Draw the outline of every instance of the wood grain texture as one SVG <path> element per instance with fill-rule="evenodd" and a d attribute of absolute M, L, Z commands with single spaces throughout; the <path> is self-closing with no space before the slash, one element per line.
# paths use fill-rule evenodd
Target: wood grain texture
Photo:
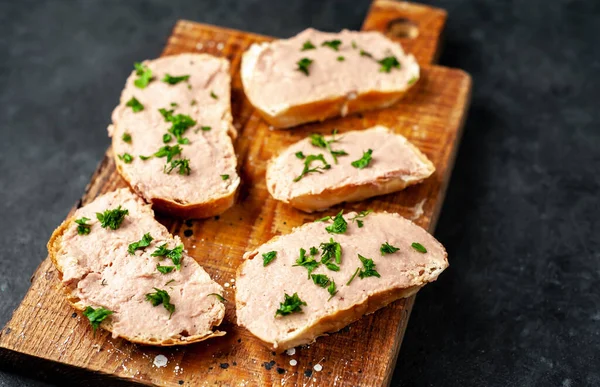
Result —
<path fill-rule="evenodd" d="M 31 288 L 9 322 L 0 333 L 0 355 L 4 364 L 11 364 L 30 373 L 60 372 L 67 379 L 80 385 L 101 384 L 108 376 L 115 378 L 108 382 L 131 382 L 149 385 L 186 386 L 207 385 L 365 386 L 388 385 L 415 296 L 398 301 L 332 335 L 320 338 L 315 344 L 297 349 L 295 355 L 274 355 L 245 330 L 235 326 L 234 287 L 232 280 L 244 252 L 255 248 L 276 235 L 290 232 L 293 228 L 324 215 L 303 213 L 272 199 L 265 188 L 265 162 L 284 147 L 314 132 L 329 133 L 335 128 L 342 132 L 365 128 L 378 124 L 385 125 L 405 136 L 425 153 L 436 166 L 437 172 L 423 183 L 401 192 L 333 208 L 325 214 L 334 214 L 341 208 L 348 210 L 374 209 L 397 212 L 429 230 L 434 229 L 450 175 L 470 95 L 471 79 L 463 71 L 428 65 L 422 69 L 422 78 L 400 103 L 391 108 L 299 127 L 289 131 L 271 131 L 253 110 L 243 93 L 239 74 L 240 54 L 254 42 L 269 40 L 268 37 L 183 21 L 179 21 L 162 55 L 171 55 L 184 52 L 202 52 L 227 57 L 232 63 L 232 104 L 234 123 L 240 134 L 235 144 L 240 166 L 242 185 L 236 205 L 218 218 L 190 221 L 157 217 L 171 232 L 180 236 L 189 252 L 218 283 L 227 283 L 225 297 L 229 300 L 222 329 L 227 332 L 226 336 L 185 347 L 157 348 L 137 345 L 118 339 L 113 339 L 102 330 L 94 336 L 86 319 L 69 307 L 59 287 L 57 272 L 47 258 L 32 277 Z M 422 31 L 413 43 L 405 44 L 408 52 L 414 52 L 422 64 L 434 59 L 445 13 L 431 8 L 400 3 L 401 16 L 429 26 L 427 19 L 440 28 L 432 35 Z M 91 180 L 79 205 L 87 203 L 100 194 L 126 185 L 117 174 L 110 148 Z M 378 1 L 372 7 L 364 28 L 379 29 L 389 12 L 389 1 Z M 159 353 L 167 357 L 168 365 L 159 369 L 152 363 Z M 324 367 L 321 372 L 314 371 L 313 366 L 318 363 Z M 413 7 L 419 11 L 412 19 L 409 10 Z M 289 364 L 291 359 L 298 360 L 296 367 Z M 428 9 L 436 14 L 426 18 Z M 391 19 L 399 18 L 398 13 L 393 13 Z"/>

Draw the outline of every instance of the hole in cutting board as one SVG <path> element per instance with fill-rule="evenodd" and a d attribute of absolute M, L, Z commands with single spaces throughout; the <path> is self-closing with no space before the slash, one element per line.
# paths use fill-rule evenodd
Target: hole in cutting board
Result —
<path fill-rule="evenodd" d="M 404 18 L 400 18 L 392 20 L 388 23 L 387 30 L 388 34 L 394 37 L 401 38 L 405 38 L 412 39 L 416 38 L 419 34 L 419 29 L 416 23 L 408 19 Z"/>

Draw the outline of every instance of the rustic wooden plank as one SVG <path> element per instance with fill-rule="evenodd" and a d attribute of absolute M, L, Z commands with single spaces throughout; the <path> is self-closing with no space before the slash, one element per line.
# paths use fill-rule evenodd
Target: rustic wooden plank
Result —
<path fill-rule="evenodd" d="M 240 55 L 251 43 L 271 39 L 267 37 L 184 21 L 179 21 L 162 55 L 170 55 L 185 52 L 204 52 L 227 57 L 232 63 L 232 103 L 234 122 L 240 134 L 235 144 L 243 183 L 237 204 L 221 216 L 205 220 L 186 221 L 157 217 L 174 233 L 180 235 L 190 254 L 220 283 L 228 283 L 225 294 L 229 301 L 222 329 L 228 332 L 226 336 L 182 348 L 157 348 L 135 345 L 119 339 L 113 339 L 101 330 L 94 336 L 85 320 L 68 306 L 60 290 L 56 271 L 47 258 L 33 275 L 31 288 L 7 325 L 0 333 L 0 357 L 22 369 L 30 361 L 38 367 L 28 372 L 57 370 L 80 384 L 94 384 L 110 374 L 120 381 L 151 385 L 347 385 L 388 385 L 414 299 L 398 301 L 331 336 L 320 338 L 315 344 L 298 349 L 294 356 L 272 354 L 246 331 L 235 326 L 233 277 L 244 252 L 263 243 L 275 235 L 290 232 L 292 228 L 321 216 L 305 214 L 270 198 L 265 186 L 264 176 L 266 161 L 282 148 L 314 132 L 329 133 L 335 127 L 341 132 L 383 124 L 404 135 L 427 154 L 438 171 L 424 183 L 401 192 L 357 203 L 339 206 L 329 211 L 373 209 L 398 212 L 430 230 L 434 229 L 451 171 L 470 94 L 471 80 L 463 71 L 433 66 L 424 66 L 421 80 L 400 103 L 391 108 L 299 127 L 293 130 L 273 132 L 254 112 L 243 93 L 239 76 Z M 385 0 L 374 3 L 364 28 L 380 29 L 399 18 L 415 21 L 421 31 L 412 43 L 402 42 L 423 64 L 434 58 L 445 16 L 444 12 L 427 7 Z M 80 203 L 85 204 L 100 194 L 126 185 L 116 174 L 110 148 L 87 188 Z M 159 353 L 167 357 L 168 365 L 161 369 L 152 364 Z M 307 373 L 317 362 L 323 366 L 323 371 Z M 433 26 L 439 29 L 431 33 L 422 30 L 423 26 Z M 270 371 L 263 364 L 272 361 L 276 363 Z M 299 361 L 297 366 L 288 365 L 291 358 Z M 88 370 L 88 378 L 78 370 Z"/>

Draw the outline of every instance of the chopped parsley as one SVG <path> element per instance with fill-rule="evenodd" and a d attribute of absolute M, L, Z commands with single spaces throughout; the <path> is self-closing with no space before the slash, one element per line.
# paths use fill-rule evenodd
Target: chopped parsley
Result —
<path fill-rule="evenodd" d="M 295 155 L 298 159 L 305 159 L 306 157 L 303 153 L 302 151 L 298 151 L 300 152 L 296 152 Z"/>
<path fill-rule="evenodd" d="M 314 60 L 307 58 L 301 58 L 297 63 L 298 68 L 296 70 L 303 72 L 307 77 L 309 74 L 309 68 Z"/>
<path fill-rule="evenodd" d="M 341 41 L 336 39 L 337 40 L 326 41 L 321 44 L 321 46 L 325 46 L 330 48 L 336 51 L 338 51 L 340 46 L 342 42 Z"/>
<path fill-rule="evenodd" d="M 132 138 L 130 134 L 127 132 L 125 132 L 122 136 L 122 140 L 125 142 L 130 144 L 132 142 Z"/>
<path fill-rule="evenodd" d="M 181 268 L 181 262 L 183 249 L 183 245 L 180 245 L 172 249 L 168 249 L 166 242 L 164 244 L 158 247 L 150 256 L 157 257 L 165 257 L 171 260 L 177 269 L 180 270 Z"/>
<path fill-rule="evenodd" d="M 353 49 L 357 49 L 358 47 L 355 41 L 353 40 L 351 43 L 351 45 Z"/>
<path fill-rule="evenodd" d="M 171 271 L 175 270 L 175 266 L 161 266 L 158 262 L 156 267 L 159 272 L 163 274 L 167 274 L 173 272 Z"/>
<path fill-rule="evenodd" d="M 190 77 L 190 75 L 176 76 L 172 76 L 168 74 L 166 74 L 162 81 L 171 85 L 174 85 L 178 83 L 183 81 L 187 81 Z"/>
<path fill-rule="evenodd" d="M 373 55 L 370 53 L 362 49 L 360 49 L 360 56 L 365 56 L 371 58 L 373 58 Z"/>
<path fill-rule="evenodd" d="M 180 175 L 188 175 L 191 173 L 191 169 L 189 165 L 190 160 L 186 158 L 187 159 L 176 159 L 171 161 L 170 164 L 168 163 L 164 166 L 163 171 L 164 173 L 169 174 L 175 169 L 177 168 Z"/>
<path fill-rule="evenodd" d="M 401 65 L 400 64 L 395 56 L 388 56 L 378 61 L 378 62 L 381 66 L 381 67 L 379 71 L 389 73 L 393 67 L 394 68 L 400 69 Z"/>
<path fill-rule="evenodd" d="M 333 150 L 330 145 L 340 140 L 335 138 L 338 130 L 334 130 L 332 136 L 332 140 L 325 140 L 325 137 L 323 135 L 316 133 L 310 134 L 311 144 L 314 146 L 327 149 L 333 158 L 335 163 L 338 164 L 337 156 L 343 156 L 348 154 L 343 150 Z"/>
<path fill-rule="evenodd" d="M 345 219 L 343 218 L 342 213 L 343 215 L 343 210 L 342 210 L 334 217 L 334 221 L 331 225 L 326 227 L 326 231 L 330 233 L 341 234 L 345 233 L 347 230 L 347 223 Z"/>
<path fill-rule="evenodd" d="M 351 163 L 352 166 L 359 169 L 363 169 L 367 167 L 371 161 L 372 159 L 372 149 L 369 149 L 365 152 L 363 152 L 363 156 L 359 159 Z"/>
<path fill-rule="evenodd" d="M 170 313 L 169 317 L 170 319 L 175 310 L 175 305 L 170 303 L 170 297 L 168 293 L 164 290 L 159 289 L 154 287 L 155 292 L 146 294 L 146 300 L 150 302 L 155 307 L 162 304 L 166 310 Z"/>
<path fill-rule="evenodd" d="M 346 285 L 350 285 L 350 284 L 354 279 L 359 272 L 360 270 L 360 268 L 357 268 L 356 270 L 349 280 L 346 284 Z"/>
<path fill-rule="evenodd" d="M 331 167 L 325 160 L 323 154 L 317 155 L 308 155 L 304 160 L 304 167 L 302 173 L 294 179 L 294 182 L 301 180 L 306 174 L 315 172 L 320 173 L 324 170 L 330 169 Z M 323 164 L 312 168 L 311 167 L 311 163 L 314 161 L 319 161 Z"/>
<path fill-rule="evenodd" d="M 310 248 L 310 254 L 312 255 L 316 255 L 318 254 L 318 250 L 317 248 L 313 246 L 313 247 Z"/>
<path fill-rule="evenodd" d="M 342 252 L 341 245 L 333 240 L 331 237 L 329 242 L 320 243 L 320 246 L 322 250 L 321 261 L 322 264 L 327 264 L 333 259 L 337 264 L 341 264 L 341 254 Z"/>
<path fill-rule="evenodd" d="M 262 254 L 263 260 L 263 267 L 267 266 L 270 263 L 276 258 L 277 254 L 277 252 L 275 251 L 272 251 Z"/>
<path fill-rule="evenodd" d="M 330 295 L 330 297 L 328 300 L 328 301 L 332 298 L 337 294 L 337 289 L 334 280 L 332 280 L 327 288 L 327 289 Z"/>
<path fill-rule="evenodd" d="M 215 91 L 211 91 L 210 95 L 211 97 L 212 98 L 216 100 L 220 99 L 219 98 L 214 92 Z"/>
<path fill-rule="evenodd" d="M 211 295 L 216 297 L 219 301 L 224 303 L 228 301 L 221 295 L 217 293 L 211 293 L 207 295 L 211 296 L 209 295 Z"/>
<path fill-rule="evenodd" d="M 420 243 L 414 242 L 411 245 L 415 250 L 421 253 L 427 253 L 427 249 L 422 245 Z"/>
<path fill-rule="evenodd" d="M 122 155 L 118 155 L 118 158 L 124 162 L 124 163 L 128 164 L 132 162 L 133 161 L 133 157 L 131 154 L 127 153 L 123 153 Z"/>
<path fill-rule="evenodd" d="M 171 105 L 169 106 L 174 107 L 178 107 L 179 105 L 175 102 L 173 102 L 169 104 Z"/>
<path fill-rule="evenodd" d="M 78 224 L 77 229 L 77 233 L 80 235 L 86 235 L 90 233 L 91 229 L 91 225 L 86 224 L 91 219 L 84 217 L 81 218 L 74 221 L 76 222 L 74 223 Z"/>
<path fill-rule="evenodd" d="M 337 62 L 338 61 L 340 62 L 345 61 L 345 57 L 343 56 L 338 56 L 337 58 Z"/>
<path fill-rule="evenodd" d="M 391 254 L 399 250 L 400 249 L 396 247 L 391 245 L 387 242 L 383 243 L 380 248 L 381 255 Z"/>
<path fill-rule="evenodd" d="M 176 282 L 176 280 L 174 279 L 173 279 L 169 280 L 169 281 L 165 283 L 165 287 L 166 286 L 174 282 Z"/>
<path fill-rule="evenodd" d="M 126 104 L 126 106 L 131 107 L 134 113 L 135 112 L 136 113 L 141 111 L 144 110 L 144 106 L 134 97 L 132 97 Z"/>
<path fill-rule="evenodd" d="M 153 238 L 149 233 L 147 233 L 143 235 L 142 239 L 137 242 L 136 242 L 129 244 L 128 249 L 129 254 L 134 255 L 136 250 L 143 249 L 149 246 Z"/>
<path fill-rule="evenodd" d="M 328 275 L 320 274 L 312 274 L 311 277 L 314 283 L 319 286 L 323 288 L 325 288 L 329 285 L 330 281 L 330 279 L 326 276 Z"/>
<path fill-rule="evenodd" d="M 224 175 L 220 175 L 223 181 L 224 180 L 228 180 L 230 176 L 227 174 L 222 174 Z"/>
<path fill-rule="evenodd" d="M 352 221 L 356 221 L 359 228 L 362 228 L 363 226 L 363 220 L 359 219 L 360 218 L 364 218 L 372 212 L 372 210 L 365 210 L 367 211 L 362 211 L 357 214 L 352 218 L 349 219 Z"/>
<path fill-rule="evenodd" d="M 360 269 L 359 273 L 358 274 L 361 279 L 374 276 L 379 278 L 380 274 L 375 270 L 375 266 L 376 266 L 372 259 L 370 259 L 366 258 L 359 254 L 358 255 L 358 256 L 361 261 L 363 265 L 363 269 Z"/>
<path fill-rule="evenodd" d="M 291 296 L 284 292 L 285 299 L 284 297 L 284 302 L 280 303 L 280 305 L 275 314 L 275 318 L 279 315 L 283 316 L 302 311 L 301 305 L 307 306 L 306 302 L 302 301 L 299 297 L 297 293 L 295 293 Z"/>
<path fill-rule="evenodd" d="M 197 102 L 194 98 L 190 103 L 191 106 L 193 106 L 197 104 Z"/>
<path fill-rule="evenodd" d="M 200 130 L 201 129 L 203 131 L 210 131 L 212 128 L 209 126 L 201 126 Z"/>
<path fill-rule="evenodd" d="M 190 140 L 182 137 L 186 130 L 197 124 L 197 122 L 188 115 L 181 114 L 173 115 L 173 110 L 167 110 L 163 108 L 159 109 L 159 111 L 164 117 L 166 122 L 172 123 L 172 126 L 168 130 L 169 133 L 173 134 L 179 144 L 188 144 Z"/>
<path fill-rule="evenodd" d="M 153 155 L 156 157 L 163 158 L 161 157 L 166 157 L 167 159 L 167 163 L 171 161 L 173 157 L 181 153 L 182 148 L 178 145 L 172 146 L 167 145 L 162 147 Z"/>
<path fill-rule="evenodd" d="M 125 216 L 129 214 L 128 209 L 122 210 L 120 205 L 119 205 L 116 209 L 110 210 L 106 210 L 102 213 L 96 213 L 97 219 L 101 222 L 101 227 L 106 228 L 110 228 L 111 230 L 115 230 L 119 228 L 123 221 Z"/>
<path fill-rule="evenodd" d="M 143 89 L 149 84 L 152 79 L 152 71 L 148 67 L 143 65 L 137 62 L 133 64 L 136 71 L 136 75 L 139 77 L 134 81 L 134 85 L 139 88 Z"/>
<path fill-rule="evenodd" d="M 94 333 L 101 323 L 103 321 L 110 315 L 114 312 L 101 307 L 95 309 L 88 305 L 82 313 L 88 318 L 93 329 Z"/>
<path fill-rule="evenodd" d="M 408 82 L 407 84 L 410 85 L 414 84 L 418 79 L 418 77 L 412 77 Z"/>
<path fill-rule="evenodd" d="M 303 45 L 301 51 L 311 50 L 316 48 L 310 40 L 307 40 Z"/>
<path fill-rule="evenodd" d="M 172 136 L 170 134 L 166 133 L 164 134 L 163 135 L 163 142 L 166 143 L 170 142 L 172 140 Z"/>
<path fill-rule="evenodd" d="M 310 280 L 311 273 L 321 264 L 315 260 L 313 256 L 306 256 L 306 250 L 300 247 L 300 257 L 296 260 L 296 264 L 292 266 L 301 266 L 306 268 L 308 272 L 308 277 Z M 311 250 L 311 255 L 315 255 L 318 251 L 314 254 L 312 252 L 313 247 Z"/>

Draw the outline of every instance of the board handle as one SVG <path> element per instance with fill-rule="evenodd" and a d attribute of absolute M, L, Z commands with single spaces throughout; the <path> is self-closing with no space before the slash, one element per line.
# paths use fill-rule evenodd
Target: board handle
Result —
<path fill-rule="evenodd" d="M 439 56 L 442 31 L 445 25 L 447 14 L 445 10 L 419 4 L 392 0 L 374 0 L 363 23 L 361 31 L 378 31 L 383 33 L 391 39 L 401 43 L 406 52 L 413 54 L 420 65 L 436 63 Z"/>

